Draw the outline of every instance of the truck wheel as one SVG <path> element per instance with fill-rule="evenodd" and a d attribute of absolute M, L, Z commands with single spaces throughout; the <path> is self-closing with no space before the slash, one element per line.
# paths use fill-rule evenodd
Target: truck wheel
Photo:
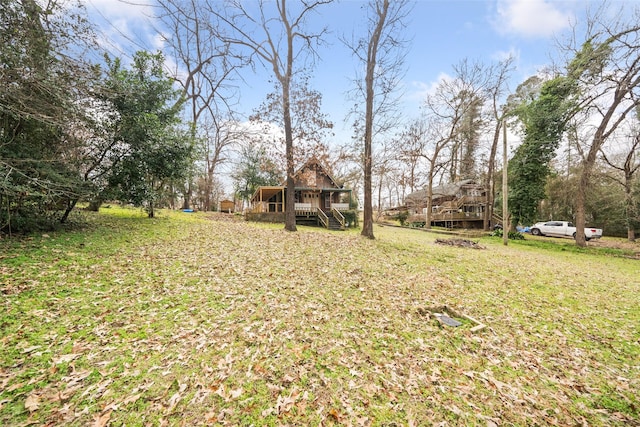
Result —
<path fill-rule="evenodd" d="M 573 236 L 574 241 L 576 237 L 576 233 L 574 231 Z"/>
<path fill-rule="evenodd" d="M 541 234 L 540 230 L 536 228 L 532 228 L 534 229 L 531 229 L 531 234 L 536 236 L 540 236 Z"/>

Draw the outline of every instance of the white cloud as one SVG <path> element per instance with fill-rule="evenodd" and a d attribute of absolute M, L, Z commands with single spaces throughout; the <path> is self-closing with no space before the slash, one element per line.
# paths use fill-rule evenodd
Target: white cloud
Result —
<path fill-rule="evenodd" d="M 506 34 L 513 34 L 533 38 L 543 38 L 552 36 L 565 29 L 569 26 L 573 18 L 573 14 L 567 10 L 561 10 L 559 6 L 563 3 L 546 0 L 498 0 L 496 6 L 496 15 L 493 20 L 493 25 L 499 33 Z"/>
<path fill-rule="evenodd" d="M 452 81 L 453 77 L 447 73 L 441 72 L 435 80 L 430 82 L 415 81 L 410 84 L 416 89 L 410 94 L 411 99 L 420 101 L 421 102 L 425 100 L 428 96 L 434 94 L 439 84 L 444 81 Z"/>

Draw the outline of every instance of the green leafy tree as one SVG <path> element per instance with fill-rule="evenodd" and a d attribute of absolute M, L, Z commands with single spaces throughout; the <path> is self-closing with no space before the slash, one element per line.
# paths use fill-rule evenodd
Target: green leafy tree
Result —
<path fill-rule="evenodd" d="M 509 162 L 509 208 L 513 224 L 526 224 L 534 222 L 537 218 L 539 202 L 545 198 L 545 186 L 548 175 L 551 171 L 550 163 L 554 157 L 568 120 L 575 111 L 574 96 L 577 90 L 575 82 L 572 78 L 560 76 L 544 82 L 537 98 L 530 102 L 521 104 L 514 112 L 524 124 L 524 141 L 516 150 L 513 157 Z"/>
<path fill-rule="evenodd" d="M 109 178 L 107 191 L 114 197 L 122 201 L 145 207 L 149 217 L 153 217 L 156 205 L 161 198 L 168 185 L 185 178 L 193 159 L 194 145 L 188 131 L 180 128 L 179 112 L 181 104 L 180 93 L 173 88 L 173 80 L 162 71 L 163 57 L 160 53 L 137 52 L 134 57 L 131 69 L 124 69 L 119 59 L 106 59 L 109 67 L 104 99 L 112 108 L 115 115 L 112 125 L 113 136 L 117 149 L 113 151 L 112 169 Z"/>

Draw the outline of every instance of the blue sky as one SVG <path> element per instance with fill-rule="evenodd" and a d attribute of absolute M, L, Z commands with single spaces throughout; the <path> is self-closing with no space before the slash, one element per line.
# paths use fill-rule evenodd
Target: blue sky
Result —
<path fill-rule="evenodd" d="M 420 103 L 425 93 L 441 78 L 452 72 L 452 66 L 464 59 L 477 60 L 487 64 L 502 59 L 509 54 L 515 57 L 515 70 L 510 86 L 511 91 L 521 82 L 549 63 L 554 51 L 554 39 L 565 37 L 572 23 L 580 23 L 589 2 L 572 0 L 417 0 L 415 4 L 406 31 L 406 37 L 412 40 L 406 60 L 406 74 L 403 83 L 402 107 L 407 117 L 417 116 Z M 342 1 L 324 7 L 317 18 L 319 24 L 327 24 L 332 32 L 327 38 L 330 45 L 320 51 L 321 58 L 314 72 L 314 88 L 323 94 L 323 108 L 335 124 L 338 139 L 349 138 L 349 125 L 343 121 L 352 102 L 346 99 L 345 93 L 351 86 L 356 64 L 345 47 L 338 41 L 338 36 L 352 33 L 365 24 L 361 9 L 365 3 L 361 1 Z M 92 18 L 103 31 L 103 42 L 113 55 L 125 56 L 141 48 L 153 50 L 163 47 L 161 40 L 154 28 L 152 0 L 121 1 L 117 0 L 83 0 Z M 266 69 L 257 67 L 258 75 L 246 74 L 247 86 L 241 86 L 241 105 L 247 114 L 257 107 L 272 88 L 268 81 L 271 77 Z"/>

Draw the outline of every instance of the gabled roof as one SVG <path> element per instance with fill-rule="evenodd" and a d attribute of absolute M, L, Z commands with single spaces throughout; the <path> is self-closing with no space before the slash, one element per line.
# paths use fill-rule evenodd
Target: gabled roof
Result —
<path fill-rule="evenodd" d="M 342 188 L 343 186 L 337 184 L 333 177 L 329 174 L 323 164 L 314 156 L 310 157 L 293 175 L 294 179 L 300 177 L 304 171 L 308 170 L 315 166 L 316 170 L 320 170 L 323 174 L 329 178 L 330 182 L 334 188 Z M 286 187 L 286 178 L 281 185 Z"/>

